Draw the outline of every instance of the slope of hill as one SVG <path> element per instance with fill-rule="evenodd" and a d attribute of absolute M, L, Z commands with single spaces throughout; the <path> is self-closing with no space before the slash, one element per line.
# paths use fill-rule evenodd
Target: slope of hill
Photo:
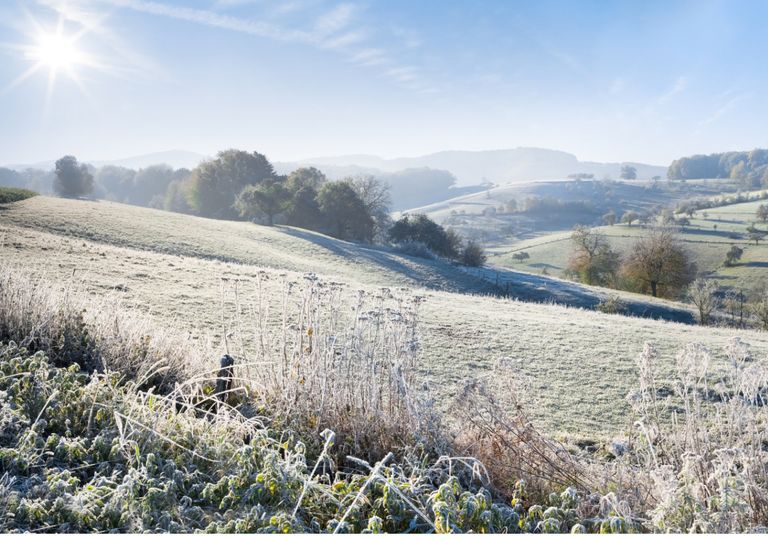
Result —
<path fill-rule="evenodd" d="M 219 222 L 110 203 L 60 200 L 40 197 L 9 205 L 0 212 L 0 258 L 6 264 L 66 285 L 74 278 L 96 296 L 117 295 L 127 307 L 142 310 L 163 325 L 179 328 L 203 339 L 220 339 L 225 327 L 222 323 L 223 309 L 232 305 L 232 283 L 240 283 L 237 301 L 260 313 L 262 300 L 272 307 L 264 311 L 277 333 L 284 323 L 276 316 L 284 302 L 301 307 L 302 298 L 290 296 L 291 282 L 303 282 L 302 272 L 316 272 L 329 281 L 343 282 L 339 292 L 353 298 L 359 288 L 377 294 L 381 287 L 408 287 L 398 293 L 424 296 L 420 312 L 421 378 L 433 387 L 439 407 L 448 407 L 469 380 L 494 374 L 498 361 L 514 364 L 515 373 L 527 386 L 534 420 L 549 432 L 589 437 L 611 436 L 624 429 L 628 406 L 624 398 L 636 381 L 635 360 L 647 340 L 656 344 L 662 369 L 667 376 L 674 372 L 674 357 L 682 346 L 698 340 L 710 348 L 724 367 L 720 354 L 734 335 L 756 347 L 768 347 L 768 334 L 695 326 L 605 314 L 573 308 L 440 290 L 486 291 L 484 282 L 430 264 L 321 237 L 288 229 L 260 227 L 246 223 Z M 584 381 L 590 381 L 590 395 L 584 395 Z"/>
<path fill-rule="evenodd" d="M 465 236 L 476 238 L 490 248 L 504 250 L 511 244 L 545 234 L 570 229 L 576 224 L 600 225 L 603 214 L 613 210 L 618 217 L 627 211 L 646 212 L 659 205 L 666 206 L 685 199 L 707 197 L 738 190 L 738 185 L 728 180 L 704 180 L 696 182 L 676 183 L 636 181 L 582 181 L 556 180 L 547 182 L 531 182 L 519 184 L 507 184 L 487 190 L 408 210 L 409 213 L 424 213 L 439 223 L 450 226 Z M 583 203 L 574 207 L 542 212 L 524 212 L 528 198 L 550 199 L 566 203 Z M 517 210 L 511 213 L 506 207 L 512 199 L 517 205 Z"/>
<path fill-rule="evenodd" d="M 492 293 L 494 288 L 486 282 L 472 278 L 445 262 L 404 256 L 395 252 L 371 248 L 335 239 L 315 232 L 289 227 L 262 227 L 250 223 L 208 219 L 106 201 L 77 201 L 46 197 L 36 197 L 0 212 L 0 223 L 28 228 L 118 246 L 203 259 L 211 259 L 298 272 L 313 272 L 342 279 L 346 281 L 371 285 L 419 287 L 475 293 Z"/>
<path fill-rule="evenodd" d="M 756 243 L 749 238 L 747 228 L 756 221 L 755 213 L 762 200 L 723 206 L 697 211 L 688 224 L 680 229 L 680 238 L 696 262 L 700 271 L 717 280 L 723 286 L 749 292 L 759 291 L 768 284 L 768 274 L 764 271 L 768 265 L 768 246 L 763 242 Z M 523 271 L 539 271 L 544 267 L 553 275 L 560 276 L 567 266 L 571 248 L 570 241 L 571 230 L 563 230 L 510 244 L 506 249 L 499 248 L 491 259 L 494 264 Z M 619 224 L 612 226 L 605 226 L 596 228 L 607 237 L 615 249 L 625 252 L 630 249 L 636 238 L 644 233 L 643 227 Z M 725 266 L 725 253 L 734 245 L 744 248 L 743 258 L 732 266 Z M 523 263 L 516 262 L 512 257 L 519 251 L 526 251 L 531 257 Z M 757 225 L 759 229 L 766 230 L 766 226 Z"/>
<path fill-rule="evenodd" d="M 425 167 L 448 170 L 458 178 L 460 185 L 478 184 L 485 181 L 496 182 L 519 182 L 552 178 L 562 178 L 575 173 L 588 173 L 600 178 L 605 176 L 618 177 L 622 165 L 631 165 L 635 167 L 640 178 L 649 178 L 656 176 L 666 177 L 666 167 L 634 163 L 603 163 L 579 161 L 574 155 L 561 151 L 545 149 L 518 147 L 520 148 L 483 151 L 444 151 L 423 156 L 386 159 L 370 155 L 359 155 L 313 158 L 291 163 L 275 164 L 285 170 L 308 165 L 315 166 L 321 169 L 335 167 L 356 167 L 364 169 L 391 172 L 404 169 Z"/>

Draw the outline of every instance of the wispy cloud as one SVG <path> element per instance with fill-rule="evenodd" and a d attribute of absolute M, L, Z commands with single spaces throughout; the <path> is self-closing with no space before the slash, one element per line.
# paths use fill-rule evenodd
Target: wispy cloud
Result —
<path fill-rule="evenodd" d="M 688 84 L 688 78 L 684 76 L 679 76 L 671 87 L 659 97 L 657 101 L 660 104 L 664 104 L 672 100 L 676 96 L 681 93 L 687 88 Z"/>
<path fill-rule="evenodd" d="M 418 79 L 418 72 L 416 68 L 409 66 L 404 66 L 390 69 L 384 74 L 394 79 L 404 83 L 409 83 L 414 81 Z"/>
<path fill-rule="evenodd" d="M 741 93 L 734 96 L 732 90 L 724 94 L 725 96 L 732 95 L 707 118 L 699 122 L 699 126 L 705 126 L 713 123 L 725 116 L 733 110 L 734 110 L 739 103 L 751 97 L 751 94 L 747 93 Z"/>
<path fill-rule="evenodd" d="M 354 54 L 350 60 L 358 65 L 365 66 L 379 66 L 388 64 L 390 61 L 385 50 L 378 48 L 366 48 Z"/>
<path fill-rule="evenodd" d="M 351 22 L 356 10 L 355 6 L 351 4 L 340 4 L 318 18 L 315 23 L 315 29 L 318 34 L 323 35 L 329 35 L 335 33 L 348 27 Z"/>
<path fill-rule="evenodd" d="M 95 0 L 96 2 L 148 14 L 166 17 L 232 31 L 283 41 L 300 42 L 315 45 L 320 45 L 322 36 L 311 32 L 285 28 L 266 22 L 249 19 L 247 20 L 213 11 L 170 5 L 152 1 L 142 0 Z"/>
<path fill-rule="evenodd" d="M 609 94 L 613 95 L 621 93 L 624 89 L 626 85 L 625 80 L 621 77 L 616 77 L 611 83 L 608 90 Z"/>
<path fill-rule="evenodd" d="M 433 93 L 437 89 L 425 79 L 416 67 L 400 65 L 391 54 L 382 49 L 368 45 L 371 35 L 366 27 L 358 23 L 361 7 L 351 3 L 341 3 L 316 17 L 308 30 L 277 24 L 272 21 L 241 18 L 221 11 L 200 9 L 167 4 L 151 0 L 91 0 L 94 2 L 156 16 L 160 16 L 221 29 L 284 42 L 301 43 L 321 49 L 334 50 L 344 55 L 353 63 L 365 67 L 377 67 L 383 70 L 380 74 L 401 86 L 419 93 Z M 213 5 L 225 8 L 252 3 L 256 0 L 219 0 Z M 406 40 L 409 47 L 417 46 L 415 33 L 410 33 Z"/>

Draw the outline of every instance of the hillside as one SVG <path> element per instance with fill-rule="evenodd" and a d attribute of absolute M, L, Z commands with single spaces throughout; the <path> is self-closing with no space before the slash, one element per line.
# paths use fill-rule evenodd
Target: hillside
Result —
<path fill-rule="evenodd" d="M 635 359 L 648 340 L 658 345 L 662 370 L 669 376 L 674 370 L 674 356 L 685 344 L 696 340 L 708 346 L 717 358 L 716 366 L 725 366 L 721 353 L 735 334 L 758 349 L 768 346 L 768 335 L 756 332 L 709 328 L 605 314 L 573 308 L 475 295 L 487 291 L 486 284 L 448 267 L 368 249 L 295 230 L 209 220 L 110 203 L 61 200 L 39 197 L 9 205 L 0 212 L 0 256 L 7 265 L 66 284 L 74 279 L 96 296 L 116 296 L 126 307 L 140 309 L 161 324 L 187 331 L 201 339 L 221 338 L 223 314 L 235 301 L 259 307 L 262 298 L 276 314 L 284 302 L 300 307 L 302 300 L 285 294 L 303 282 L 303 273 L 316 272 L 330 282 L 343 282 L 338 293 L 354 299 L 356 289 L 378 292 L 381 287 L 398 288 L 398 294 L 423 296 L 419 319 L 421 340 L 420 377 L 434 389 L 440 407 L 447 408 L 469 379 L 493 374 L 498 361 L 512 363 L 530 398 L 533 419 L 549 432 L 577 437 L 610 437 L 626 428 L 628 405 L 624 399 L 636 379 Z M 277 333 L 282 323 L 276 319 L 270 322 Z M 238 282 L 238 299 L 233 299 L 233 283 Z M 584 381 L 590 381 L 589 394 L 585 400 Z"/>
<path fill-rule="evenodd" d="M 475 238 L 493 250 L 504 250 L 513 244 L 547 234 L 571 229 L 575 224 L 588 224 L 599 225 L 604 214 L 611 210 L 620 216 L 626 211 L 647 212 L 656 206 L 667 206 L 686 199 L 709 197 L 738 190 L 738 185 L 728 180 L 702 180 L 695 182 L 678 183 L 637 181 L 588 181 L 556 180 L 556 181 L 507 184 L 477 193 L 465 195 L 434 204 L 408 210 L 409 213 L 424 213 L 439 223 L 450 226 L 465 236 Z M 574 208 L 548 209 L 538 212 L 524 212 L 528 198 L 555 200 L 565 204 L 572 203 Z M 513 212 L 507 211 L 507 205 L 512 199 L 516 202 L 517 210 Z"/>
<path fill-rule="evenodd" d="M 768 266 L 768 246 L 762 242 L 757 245 L 748 238 L 747 228 L 756 221 L 755 213 L 762 200 L 723 206 L 697 211 L 690 220 L 690 224 L 681 228 L 680 239 L 691 254 L 700 271 L 715 279 L 723 286 L 754 293 L 765 286 L 768 279 L 764 269 Z M 570 241 L 571 230 L 563 230 L 549 234 L 511 244 L 505 249 L 500 248 L 490 259 L 494 264 L 521 271 L 540 271 L 545 268 L 551 275 L 560 276 L 567 266 L 571 248 Z M 606 236 L 616 250 L 623 251 L 630 249 L 636 238 L 644 233 L 644 229 L 637 225 L 631 227 L 624 224 L 596 228 Z M 725 253 L 734 245 L 744 248 L 742 260 L 730 267 L 725 266 Z M 516 262 L 512 257 L 518 251 L 526 251 L 531 257 L 523 263 Z"/>

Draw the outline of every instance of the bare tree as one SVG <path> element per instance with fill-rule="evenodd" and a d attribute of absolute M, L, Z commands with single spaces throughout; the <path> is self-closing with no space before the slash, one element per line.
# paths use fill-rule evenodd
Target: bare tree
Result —
<path fill-rule="evenodd" d="M 379 237 L 384 236 L 391 225 L 390 209 L 391 203 L 390 187 L 388 183 L 380 179 L 370 175 L 364 175 L 349 179 L 349 181 L 364 204 L 369 214 L 374 219 L 374 236 Z"/>
<path fill-rule="evenodd" d="M 696 268 L 688 253 L 672 229 L 663 227 L 652 229 L 635 243 L 626 259 L 623 269 L 625 276 L 643 292 L 649 292 L 654 296 L 674 297 L 692 282 L 696 273 Z"/>
<path fill-rule="evenodd" d="M 574 247 L 569 263 L 569 270 L 577 274 L 583 283 L 599 285 L 613 285 L 620 263 L 619 254 L 612 249 L 606 237 L 595 230 L 584 226 L 577 226 L 571 236 Z"/>
<path fill-rule="evenodd" d="M 700 278 L 691 284 L 688 290 L 688 297 L 698 310 L 698 319 L 701 325 L 709 325 L 713 313 L 719 306 L 719 301 L 717 297 L 718 288 L 716 284 L 711 280 Z"/>
<path fill-rule="evenodd" d="M 761 329 L 768 330 L 768 294 L 764 293 L 760 295 L 760 297 L 749 304 L 748 310 L 757 320 Z"/>
<path fill-rule="evenodd" d="M 746 297 L 742 290 L 737 291 L 732 289 L 726 293 L 724 301 L 724 307 L 731 320 L 731 324 L 741 329 L 744 325 L 744 321 L 747 311 Z"/>
<path fill-rule="evenodd" d="M 629 211 L 625 213 L 622 216 L 621 222 L 627 224 L 631 227 L 633 222 L 638 220 L 640 217 L 638 213 L 634 211 Z"/>
<path fill-rule="evenodd" d="M 616 214 L 612 210 L 603 215 L 602 220 L 602 224 L 605 225 L 611 226 L 615 225 L 616 221 Z"/>

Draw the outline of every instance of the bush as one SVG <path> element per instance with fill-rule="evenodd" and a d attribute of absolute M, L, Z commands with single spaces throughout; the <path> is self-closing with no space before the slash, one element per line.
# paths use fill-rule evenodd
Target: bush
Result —
<path fill-rule="evenodd" d="M 594 308 L 598 311 L 609 314 L 624 314 L 627 310 L 627 306 L 618 295 L 611 295 L 603 300 Z"/>
<path fill-rule="evenodd" d="M 18 188 L 0 187 L 0 204 L 7 204 L 27 199 L 39 195 L 35 192 L 27 189 Z"/>
<path fill-rule="evenodd" d="M 427 245 L 422 242 L 416 241 L 406 241 L 396 244 L 395 248 L 400 252 L 407 255 L 433 260 L 437 258 L 437 256 Z"/>
<path fill-rule="evenodd" d="M 485 252 L 482 246 L 474 241 L 469 240 L 463 249 L 461 257 L 461 263 L 466 266 L 477 267 L 484 265 L 487 259 Z"/>
<path fill-rule="evenodd" d="M 733 266 L 743 257 L 744 249 L 733 244 L 726 254 L 725 266 Z"/>
<path fill-rule="evenodd" d="M 446 229 L 423 214 L 419 214 L 412 216 L 406 215 L 397 221 L 389 230 L 389 239 L 395 243 L 412 242 L 420 242 L 424 244 L 432 251 L 441 256 L 455 259 L 459 257 L 461 239 L 450 229 Z"/>
<path fill-rule="evenodd" d="M 530 254 L 527 252 L 523 251 L 521 252 L 517 252 L 512 255 L 513 260 L 516 262 L 522 262 L 528 259 L 530 259 Z"/>

